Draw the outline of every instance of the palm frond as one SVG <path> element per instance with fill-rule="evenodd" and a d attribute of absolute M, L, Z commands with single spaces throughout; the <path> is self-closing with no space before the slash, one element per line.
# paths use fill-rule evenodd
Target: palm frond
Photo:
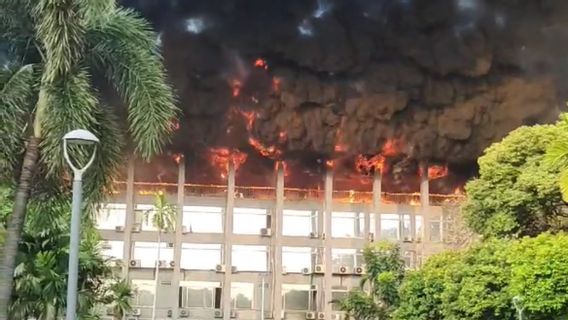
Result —
<path fill-rule="evenodd" d="M 32 99 L 34 95 L 34 88 L 35 80 L 33 67 L 29 64 L 14 71 L 10 70 L 1 70 L 0 75 L 0 123 L 3 123 L 0 127 L 0 178 L 10 174 L 17 160 L 17 156 L 23 151 L 24 129 L 27 123 L 26 115 L 29 113 L 33 106 Z"/>
<path fill-rule="evenodd" d="M 90 60 L 97 66 L 104 71 L 107 77 L 127 104 L 128 108 L 129 131 L 136 145 L 134 150 L 148 161 L 153 154 L 161 152 L 164 144 L 168 141 L 173 129 L 170 122 L 178 114 L 171 86 L 167 83 L 165 70 L 155 42 L 156 37 L 154 33 L 150 31 L 150 25 L 131 11 L 118 9 L 105 20 L 99 20 L 97 24 L 89 27 L 88 36 Z"/>
<path fill-rule="evenodd" d="M 92 23 L 99 19 L 105 19 L 109 13 L 113 12 L 116 8 L 116 0 L 77 0 L 80 10 L 82 16 L 85 20 L 87 24 Z"/>
<path fill-rule="evenodd" d="M 568 168 L 565 168 L 565 169 L 561 171 L 559 176 L 558 178 L 558 182 L 563 199 L 566 202 L 568 202 Z"/>
<path fill-rule="evenodd" d="M 73 0 L 40 0 L 37 5 L 34 11 L 38 21 L 37 30 L 36 34 L 44 49 L 45 63 L 43 78 L 45 82 L 50 83 L 72 71 L 77 66 L 83 53 L 85 30 L 77 1 Z"/>
<path fill-rule="evenodd" d="M 97 124 L 97 120 L 95 116 L 98 102 L 97 98 L 92 91 L 90 79 L 84 70 L 80 70 L 69 74 L 65 78 L 60 80 L 49 86 L 45 85 L 41 90 L 45 90 L 45 101 L 39 103 L 45 103 L 41 121 L 42 130 L 44 133 L 42 144 L 42 163 L 46 165 L 47 175 L 60 176 L 63 170 L 64 160 L 62 150 L 62 137 L 70 130 L 81 128 L 88 130 L 94 128 Z M 78 148 L 71 151 L 72 157 L 80 163 L 86 163 L 90 156 L 91 150 L 80 149 Z"/>
<path fill-rule="evenodd" d="M 568 166 L 568 138 L 563 140 L 561 136 L 557 141 L 552 142 L 548 148 L 544 160 L 544 162 L 549 165 L 562 167 L 567 168 Z"/>

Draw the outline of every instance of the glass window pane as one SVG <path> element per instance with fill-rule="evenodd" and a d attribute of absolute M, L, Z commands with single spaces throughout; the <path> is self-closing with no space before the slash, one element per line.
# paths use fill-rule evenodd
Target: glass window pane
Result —
<path fill-rule="evenodd" d="M 110 203 L 104 205 L 97 211 L 96 218 L 96 228 L 102 230 L 114 230 L 118 226 L 125 227 L 126 209 L 126 204 L 120 204 Z"/>
<path fill-rule="evenodd" d="M 441 240 L 441 222 L 439 221 L 431 221 L 430 224 L 430 238 L 429 240 L 433 242 L 440 242 Z"/>
<path fill-rule="evenodd" d="M 145 306 L 150 307 L 153 305 L 153 301 L 155 290 L 155 282 L 151 280 L 132 280 L 132 285 L 135 290 L 135 294 L 133 304 L 135 306 L 140 306 L 144 307 Z"/>
<path fill-rule="evenodd" d="M 196 244 L 182 243 L 180 268 L 184 269 L 199 270 L 213 270 L 215 266 L 221 263 L 221 251 L 222 249 L 221 244 Z"/>
<path fill-rule="evenodd" d="M 347 237 L 345 238 L 357 237 L 361 235 L 362 222 L 359 218 L 359 214 L 354 212 L 332 212 L 332 237 Z"/>
<path fill-rule="evenodd" d="M 416 232 L 415 237 L 417 241 L 422 241 L 423 233 L 423 218 L 421 215 L 417 215 L 415 219 L 416 219 L 416 223 L 415 232 Z"/>
<path fill-rule="evenodd" d="M 267 271 L 267 250 L 266 246 L 238 245 L 232 245 L 232 265 L 236 266 L 237 270 L 244 271 Z"/>
<path fill-rule="evenodd" d="M 344 299 L 347 295 L 347 292 L 345 291 L 332 291 L 332 301 L 336 301 Z M 332 306 L 332 310 L 335 311 L 342 311 L 337 303 L 333 303 Z"/>
<path fill-rule="evenodd" d="M 183 211 L 183 219 L 182 223 L 187 232 L 206 233 L 223 233 L 223 218 L 222 207 L 190 206 L 184 206 Z"/>
<path fill-rule="evenodd" d="M 283 298 L 283 308 L 286 310 L 291 310 L 304 311 L 313 310 L 313 306 L 310 302 L 310 285 L 302 285 L 282 284 Z"/>
<path fill-rule="evenodd" d="M 356 258 L 357 250 L 355 249 L 332 249 L 332 264 L 337 267 L 341 266 L 354 267 L 356 262 L 355 260 Z"/>
<path fill-rule="evenodd" d="M 167 243 L 163 242 L 160 245 L 160 257 L 158 258 L 158 242 L 140 242 L 136 241 L 138 242 L 134 242 L 133 259 L 141 261 L 141 266 L 144 268 L 150 268 L 155 267 L 155 263 L 159 260 L 163 260 L 168 262 L 173 260 L 173 248 L 169 247 Z"/>
<path fill-rule="evenodd" d="M 181 307 L 186 308 L 186 307 L 193 308 L 205 308 L 210 309 L 214 308 L 215 290 L 220 286 L 220 282 L 196 281 L 180 281 Z"/>
<path fill-rule="evenodd" d="M 317 214 L 313 212 L 305 210 L 289 210 L 285 209 L 283 212 L 283 235 L 290 236 L 307 236 L 313 231 L 312 224 L 313 216 Z"/>
<path fill-rule="evenodd" d="M 233 282 L 231 285 L 231 303 L 234 309 L 252 309 L 253 305 L 254 289 L 254 283 L 246 283 Z"/>
<path fill-rule="evenodd" d="M 247 208 L 234 208 L 233 223 L 233 232 L 236 234 L 260 234 L 260 229 L 267 227 L 267 209 Z"/>
<path fill-rule="evenodd" d="M 283 267 L 286 272 L 295 273 L 301 272 L 303 268 L 311 268 L 312 263 L 311 258 L 311 253 L 312 249 L 308 247 L 282 247 L 282 259 Z"/>
<path fill-rule="evenodd" d="M 398 240 L 399 238 L 400 219 L 399 215 L 395 214 L 381 214 L 381 230 L 380 237 L 383 239 L 394 240 Z"/>
<path fill-rule="evenodd" d="M 105 258 L 116 259 L 123 259 L 124 255 L 123 253 L 124 249 L 124 242 L 122 241 L 103 241 L 101 245 L 101 253 Z"/>

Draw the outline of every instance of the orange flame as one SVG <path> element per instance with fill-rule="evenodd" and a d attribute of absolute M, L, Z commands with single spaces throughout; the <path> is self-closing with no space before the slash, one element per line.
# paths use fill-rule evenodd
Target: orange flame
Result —
<path fill-rule="evenodd" d="M 448 166 L 434 165 L 428 167 L 428 179 L 431 180 L 442 178 L 448 175 Z"/>
<path fill-rule="evenodd" d="M 385 162 L 385 157 L 379 154 L 372 157 L 368 158 L 362 155 L 358 155 L 355 160 L 355 167 L 358 172 L 368 175 L 370 173 L 378 170 L 382 172 Z"/>
<path fill-rule="evenodd" d="M 334 161 L 332 160 L 326 160 L 325 163 L 328 168 L 333 168 L 334 166 Z"/>
<path fill-rule="evenodd" d="M 288 164 L 284 161 L 276 161 L 275 164 L 275 170 L 278 170 L 281 166 L 283 169 L 283 171 L 284 177 L 288 177 L 290 174 Z"/>
<path fill-rule="evenodd" d="M 261 59 L 263 58 L 259 58 L 255 60 L 254 65 L 255 67 L 260 68 L 267 70 L 268 69 L 268 65 L 266 61 L 267 60 Z"/>
<path fill-rule="evenodd" d="M 253 129 L 254 123 L 257 117 L 257 113 L 254 111 L 244 111 L 237 108 L 238 109 L 235 109 L 238 113 L 242 115 L 246 123 L 246 128 L 249 132 Z"/>
<path fill-rule="evenodd" d="M 210 148 L 209 152 L 211 163 L 212 165 L 221 171 L 220 176 L 224 179 L 226 178 L 229 170 L 229 164 L 232 163 L 234 167 L 235 172 L 245 163 L 248 155 L 236 149 L 230 150 L 227 148 Z"/>
<path fill-rule="evenodd" d="M 394 156 L 398 154 L 399 153 L 399 149 L 400 141 L 394 140 L 396 139 L 389 138 L 383 145 L 382 147 L 381 154 L 386 157 Z"/>
<path fill-rule="evenodd" d="M 421 205 L 420 201 L 414 198 L 411 199 L 409 204 L 412 206 L 417 206 Z"/>
<path fill-rule="evenodd" d="M 285 131 L 280 131 L 279 134 L 278 140 L 281 144 L 282 143 L 286 142 L 287 138 L 287 132 Z"/>
<path fill-rule="evenodd" d="M 238 97 L 240 94 L 240 90 L 241 92 L 242 85 L 241 81 L 235 79 L 231 82 L 232 94 L 233 97 Z"/>
<path fill-rule="evenodd" d="M 265 146 L 256 139 L 252 137 L 249 137 L 249 144 L 261 154 L 262 156 L 270 158 L 275 158 L 281 155 L 281 151 L 276 148 L 275 146 L 271 146 L 267 147 Z"/>

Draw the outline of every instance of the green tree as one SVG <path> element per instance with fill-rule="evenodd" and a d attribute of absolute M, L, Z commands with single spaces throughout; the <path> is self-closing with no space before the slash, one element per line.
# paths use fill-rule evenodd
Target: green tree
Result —
<path fill-rule="evenodd" d="M 158 246 L 157 253 L 157 259 L 155 267 L 155 291 L 152 310 L 152 320 L 156 320 L 156 309 L 158 293 L 159 278 L 160 264 L 159 266 L 162 237 L 162 233 L 166 232 L 170 232 L 175 229 L 176 211 L 177 213 L 176 207 L 168 202 L 165 195 L 162 191 L 156 192 L 153 210 L 148 210 L 145 214 L 145 218 L 150 219 L 152 224 L 158 230 L 157 237 Z"/>
<path fill-rule="evenodd" d="M 522 127 L 512 132 L 500 142 L 494 144 L 488 148 L 483 156 L 479 158 L 479 177 L 468 182 L 466 186 L 467 198 L 463 206 L 464 218 L 471 229 L 484 236 L 514 236 L 535 235 L 548 230 L 562 230 L 566 228 L 566 215 L 563 205 L 560 190 L 556 182 L 559 171 L 557 166 L 553 166 L 543 160 L 546 150 L 551 143 L 566 136 L 567 131 L 558 126 L 550 125 L 540 125 L 531 127 Z"/>
<path fill-rule="evenodd" d="M 101 141 L 96 161 L 86 174 L 86 196 L 91 203 L 97 202 L 104 196 L 103 187 L 109 185 L 114 171 L 121 158 L 125 136 L 129 136 L 136 152 L 146 159 L 159 152 L 173 129 L 169 123 L 176 113 L 172 91 L 168 84 L 154 33 L 147 22 L 132 11 L 117 7 L 114 0 L 87 1 L 83 0 L 0 0 L 0 42 L 8 44 L 9 67 L 1 70 L 0 85 L 0 171 L 4 174 L 17 171 L 13 210 L 7 226 L 2 263 L 0 267 L 0 320 L 6 320 L 18 245 L 20 240 L 30 193 L 37 194 L 38 183 L 52 180 L 50 192 L 62 191 L 52 186 L 66 185 L 62 180 L 66 177 L 61 149 L 61 137 L 71 129 L 83 128 L 92 131 Z M 127 107 L 125 111 L 107 106 L 99 99 L 94 79 L 105 78 L 122 98 Z M 127 118 L 127 129 L 120 126 L 119 115 L 125 113 Z M 84 158 L 85 154 L 80 154 L 75 158 Z"/>
<path fill-rule="evenodd" d="M 524 313 L 529 319 L 541 320 L 550 319 L 566 319 L 568 315 L 568 235 L 563 233 L 555 235 L 546 233 L 533 238 L 527 237 L 519 240 L 495 239 L 476 244 L 467 250 L 443 253 L 431 257 L 421 269 L 407 274 L 400 288 L 400 305 L 393 318 L 403 320 L 435 320 L 439 319 L 458 320 L 516 320 L 516 313 L 511 299 L 517 296 L 522 298 Z"/>
<path fill-rule="evenodd" d="M 545 162 L 548 164 L 559 168 L 560 172 L 557 179 L 564 201 L 568 201 L 568 136 L 563 135 L 550 144 L 546 153 Z M 564 133 L 568 132 L 568 114 L 562 114 L 560 120 L 557 125 Z"/>
<path fill-rule="evenodd" d="M 350 291 L 346 297 L 336 302 L 341 310 L 347 312 L 348 316 L 358 320 L 385 319 L 390 319 L 391 314 L 397 306 L 399 301 L 398 288 L 404 276 L 404 263 L 400 256 L 400 248 L 395 244 L 385 241 L 381 241 L 365 248 L 363 252 L 363 256 L 366 266 L 366 273 L 361 282 L 360 288 Z"/>
<path fill-rule="evenodd" d="M 103 299 L 104 304 L 105 304 L 112 308 L 114 320 L 122 320 L 126 314 L 132 311 L 132 301 L 134 297 L 134 292 L 130 284 L 127 280 L 123 279 L 112 281 L 106 290 L 106 293 Z"/>

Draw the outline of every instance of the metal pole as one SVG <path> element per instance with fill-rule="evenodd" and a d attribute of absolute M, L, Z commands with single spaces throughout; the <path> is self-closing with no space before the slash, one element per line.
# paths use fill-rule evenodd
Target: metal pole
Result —
<path fill-rule="evenodd" d="M 68 266 L 67 300 L 66 309 L 66 320 L 74 320 L 76 319 L 78 291 L 78 271 L 79 257 L 80 237 L 81 215 L 82 193 L 82 172 L 74 171 L 74 176 L 72 194 L 72 209 L 70 235 L 69 259 Z"/>
<path fill-rule="evenodd" d="M 260 318 L 261 320 L 265 320 L 265 280 L 263 275 L 261 282 L 261 302 L 260 311 L 261 313 Z"/>

